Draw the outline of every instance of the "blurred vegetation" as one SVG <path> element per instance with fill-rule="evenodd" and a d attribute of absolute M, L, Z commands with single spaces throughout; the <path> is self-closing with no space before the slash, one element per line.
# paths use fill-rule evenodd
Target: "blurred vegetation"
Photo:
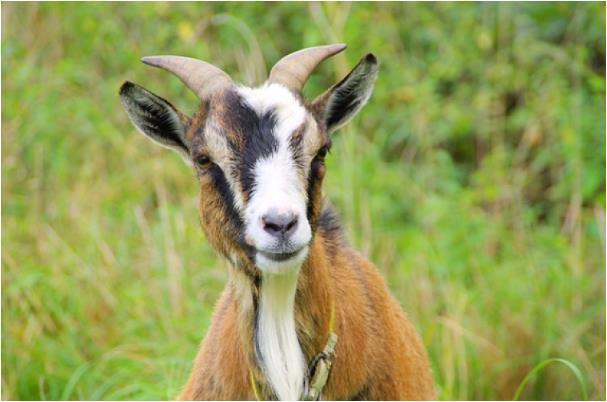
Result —
<path fill-rule="evenodd" d="M 343 76 L 368 50 L 376 53 L 383 65 L 372 101 L 349 126 L 336 135 L 324 192 L 340 209 L 351 243 L 375 262 L 421 334 L 428 349 L 441 399 L 511 399 L 527 372 L 547 358 L 563 358 L 579 367 L 592 399 L 605 399 L 605 3 L 352 3 L 2 3 L 2 399 L 171 399 L 186 379 L 215 302 L 227 278 L 226 265 L 211 251 L 199 228 L 196 206 L 197 190 L 193 174 L 176 154 L 155 146 L 134 131 L 120 105 L 116 91 L 124 80 L 134 80 L 191 113 L 198 101 L 175 77 L 138 63 L 142 55 L 170 53 L 210 60 L 246 84 L 262 83 L 274 61 L 299 48 L 338 41 L 348 43 L 350 49 L 320 67 L 304 91 L 311 98 Z M 530 380 L 521 396 L 525 399 L 576 399 L 582 396 L 578 380 L 565 365 L 548 365 Z"/>

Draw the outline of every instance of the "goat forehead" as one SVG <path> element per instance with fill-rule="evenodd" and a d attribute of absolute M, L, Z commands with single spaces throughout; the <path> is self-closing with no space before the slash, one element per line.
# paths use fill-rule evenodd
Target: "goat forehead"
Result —
<path fill-rule="evenodd" d="M 301 138 L 305 125 L 307 111 L 287 88 L 274 84 L 255 89 L 241 88 L 239 92 L 246 103 L 263 119 L 270 115 L 272 119 L 272 126 L 270 136 L 273 147 L 271 152 L 261 153 L 253 151 L 254 155 L 248 160 L 242 171 L 243 187 L 245 191 L 254 189 L 259 192 L 261 197 L 268 197 L 268 191 L 274 193 L 278 191 L 291 193 L 296 189 L 296 195 L 301 185 L 301 175 L 295 163 L 295 158 L 301 151 L 301 141 L 293 142 L 292 139 L 296 137 Z M 257 139 L 250 139 L 257 144 Z M 256 144 L 253 149 L 260 148 Z"/>
<path fill-rule="evenodd" d="M 217 110 L 216 116 L 222 127 L 221 134 L 226 140 L 232 151 L 230 162 L 239 166 L 242 178 L 246 181 L 252 177 L 246 178 L 258 160 L 267 159 L 276 154 L 282 154 L 281 160 L 286 161 L 293 154 L 292 149 L 295 142 L 293 137 L 303 136 L 308 112 L 300 102 L 290 91 L 278 84 L 271 84 L 256 88 L 240 87 L 224 95 L 221 106 Z"/>
<path fill-rule="evenodd" d="M 205 142 L 209 142 L 211 136 L 220 136 L 224 138 L 233 150 L 233 157 L 237 158 L 247 147 L 262 148 L 267 153 L 277 150 L 281 144 L 287 143 L 295 133 L 302 133 L 303 127 L 308 119 L 308 111 L 296 97 L 286 88 L 278 84 L 271 84 L 256 88 L 240 87 L 227 91 L 213 103 L 205 125 Z"/>
<path fill-rule="evenodd" d="M 233 194 L 236 208 L 243 212 L 249 199 L 260 183 L 260 172 L 259 165 L 271 163 L 273 170 L 271 177 L 277 178 L 276 173 L 282 172 L 291 179 L 285 181 L 300 187 L 299 181 L 304 174 L 298 163 L 307 141 L 300 141 L 315 124 L 308 116 L 308 111 L 302 104 L 288 89 L 276 84 L 272 84 L 256 88 L 241 87 L 226 91 L 209 105 L 208 113 L 198 138 L 202 152 L 208 152 L 222 170 Z"/>
<path fill-rule="evenodd" d="M 263 116 L 271 112 L 276 117 L 276 124 L 273 133 L 277 140 L 286 142 L 296 129 L 304 124 L 306 120 L 307 112 L 305 108 L 297 98 L 286 88 L 279 84 L 267 84 L 261 87 L 254 88 L 241 87 L 237 89 L 238 92 L 249 107 L 251 107 L 259 116 Z"/>

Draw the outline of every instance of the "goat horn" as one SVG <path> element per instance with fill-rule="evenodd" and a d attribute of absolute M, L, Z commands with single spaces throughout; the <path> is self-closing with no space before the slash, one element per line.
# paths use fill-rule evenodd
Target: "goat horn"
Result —
<path fill-rule="evenodd" d="M 284 57 L 275 64 L 270 73 L 269 82 L 279 83 L 296 92 L 300 92 L 309 76 L 318 65 L 327 58 L 340 52 L 346 48 L 346 44 L 334 44 L 330 45 L 306 48 L 290 54 Z"/>
<path fill-rule="evenodd" d="M 210 64 L 203 61 L 191 58 L 178 56 L 148 56 L 142 58 L 141 61 L 146 64 L 164 69 L 174 74 L 202 100 L 206 99 L 215 92 L 223 88 L 233 85 L 232 79 L 224 72 L 220 69 Z"/>

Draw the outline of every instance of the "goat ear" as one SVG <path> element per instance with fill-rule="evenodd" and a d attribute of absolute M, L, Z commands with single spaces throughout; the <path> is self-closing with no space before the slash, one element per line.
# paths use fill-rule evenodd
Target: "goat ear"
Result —
<path fill-rule="evenodd" d="M 377 59 L 373 54 L 369 53 L 360 60 L 359 62 L 347 76 L 313 101 L 312 105 L 312 109 L 316 111 L 324 122 L 328 132 L 332 132 L 347 123 L 364 105 L 368 100 L 371 95 L 376 77 L 379 70 L 379 64 Z"/>
<path fill-rule="evenodd" d="M 119 92 L 122 104 L 134 126 L 141 132 L 156 143 L 176 151 L 183 157 L 186 162 L 191 163 L 188 149 L 185 139 L 185 132 L 190 123 L 190 118 L 180 112 L 166 100 L 148 91 L 142 87 L 133 83 L 127 81 L 121 87 Z"/>

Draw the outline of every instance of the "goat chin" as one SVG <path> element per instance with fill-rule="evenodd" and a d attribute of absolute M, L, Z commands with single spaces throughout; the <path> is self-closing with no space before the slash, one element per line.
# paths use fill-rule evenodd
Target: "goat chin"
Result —
<path fill-rule="evenodd" d="M 307 256 L 308 250 L 308 246 L 306 246 L 301 249 L 293 256 L 287 260 L 281 261 L 276 261 L 259 252 L 256 253 L 255 264 L 264 274 L 285 274 L 290 273 L 299 269 Z"/>

